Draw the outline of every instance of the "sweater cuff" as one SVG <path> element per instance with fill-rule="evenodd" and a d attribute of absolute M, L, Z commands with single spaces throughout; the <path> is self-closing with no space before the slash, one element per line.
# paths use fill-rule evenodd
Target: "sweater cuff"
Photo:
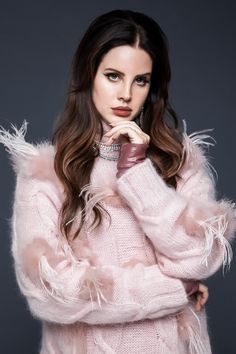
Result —
<path fill-rule="evenodd" d="M 119 159 L 117 165 L 118 173 L 117 171 L 116 177 L 119 178 L 126 170 L 135 165 L 143 161 L 146 157 L 146 151 L 148 147 L 148 144 L 132 143 L 126 143 L 122 145 Z"/>

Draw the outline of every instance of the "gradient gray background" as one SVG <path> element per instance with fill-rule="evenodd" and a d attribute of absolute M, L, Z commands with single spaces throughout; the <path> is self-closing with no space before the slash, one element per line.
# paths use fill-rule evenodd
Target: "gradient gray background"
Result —
<path fill-rule="evenodd" d="M 212 134 L 217 142 L 216 147 L 210 148 L 211 162 L 218 172 L 217 190 L 219 198 L 224 196 L 236 201 L 236 190 L 235 186 L 236 174 L 234 161 L 235 143 L 235 78 L 236 51 L 235 46 L 236 23 L 235 18 L 236 6 L 234 1 L 100 1 L 49 1 L 18 1 L 1 2 L 0 15 L 0 124 L 9 130 L 11 121 L 19 127 L 25 118 L 29 123 L 26 139 L 31 142 L 38 142 L 46 138 L 50 139 L 53 122 L 64 106 L 68 77 L 68 71 L 74 51 L 83 33 L 91 21 L 99 14 L 117 8 L 126 8 L 143 12 L 155 18 L 169 38 L 172 69 L 172 80 L 170 94 L 170 100 L 179 115 L 187 122 L 188 132 L 214 127 Z M 11 257 L 9 252 L 10 246 L 8 219 L 11 214 L 13 192 L 15 177 L 8 161 L 7 155 L 1 145 L 0 151 L 1 173 L 0 193 L 1 197 L 0 278 L 1 283 L 0 300 L 1 312 L 0 353 L 7 354 L 23 353 L 28 354 L 38 353 L 40 338 L 40 323 L 33 319 L 16 284 Z M 234 260 L 230 271 L 224 277 L 221 270 L 207 281 L 209 288 L 210 296 L 207 308 L 214 354 L 236 354 L 235 342 L 236 322 L 236 269 Z"/>

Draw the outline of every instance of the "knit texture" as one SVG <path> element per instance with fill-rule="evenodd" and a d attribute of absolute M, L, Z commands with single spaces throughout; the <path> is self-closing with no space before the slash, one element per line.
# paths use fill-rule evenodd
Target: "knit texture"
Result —
<path fill-rule="evenodd" d="M 19 130 L 13 126 L 14 135 L 1 128 L 0 133 L 0 142 L 4 144 L 16 173 L 16 182 L 11 222 L 12 250 L 17 282 L 34 317 L 41 320 L 43 331 L 40 354 L 64 353 L 80 353 L 97 354 L 102 353 L 211 354 L 205 309 L 196 314 L 192 301 L 187 297 L 183 280 L 202 280 L 216 272 L 221 266 L 228 267 L 232 257 L 231 245 L 236 229 L 236 217 L 235 204 L 228 199 L 216 200 L 214 180 L 203 148 L 206 135 L 184 133 L 184 144 L 188 158 L 180 173 L 182 177 L 176 190 L 166 185 L 149 158 L 127 170 L 117 179 L 117 162 L 97 157 L 92 171 L 90 183 L 81 191 L 86 201 L 86 223 L 79 238 L 68 244 L 59 232 L 58 218 L 63 199 L 63 188 L 53 169 L 54 148 L 47 140 L 36 145 L 25 142 L 26 122 Z M 96 229 L 90 227 L 93 220 L 92 206 L 99 202 L 111 214 L 111 223 L 104 213 L 103 223 Z M 73 230 L 77 229 L 81 213 L 79 212 L 72 221 Z"/>

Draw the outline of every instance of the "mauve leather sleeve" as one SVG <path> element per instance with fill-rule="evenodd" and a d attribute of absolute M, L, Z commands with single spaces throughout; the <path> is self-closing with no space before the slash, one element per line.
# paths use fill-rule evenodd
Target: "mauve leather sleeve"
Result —
<path fill-rule="evenodd" d="M 140 143 L 142 144 L 136 143 L 126 143 L 121 146 L 121 150 L 119 159 L 118 160 L 117 167 L 118 173 L 117 171 L 116 177 L 118 178 L 128 169 L 134 165 L 139 163 L 143 161 L 146 157 L 146 151 L 148 147 L 148 144 Z"/>

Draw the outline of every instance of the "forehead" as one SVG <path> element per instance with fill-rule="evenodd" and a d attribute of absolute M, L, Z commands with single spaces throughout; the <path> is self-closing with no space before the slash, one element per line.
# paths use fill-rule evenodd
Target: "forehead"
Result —
<path fill-rule="evenodd" d="M 100 64 L 101 69 L 109 68 L 113 68 L 121 71 L 125 73 L 128 72 L 141 72 L 139 73 L 147 72 L 151 72 L 152 68 L 152 60 L 150 56 L 147 52 L 140 48 L 134 47 L 127 45 L 122 45 L 124 46 L 119 46 L 111 49 L 108 53 L 105 54 Z"/>

